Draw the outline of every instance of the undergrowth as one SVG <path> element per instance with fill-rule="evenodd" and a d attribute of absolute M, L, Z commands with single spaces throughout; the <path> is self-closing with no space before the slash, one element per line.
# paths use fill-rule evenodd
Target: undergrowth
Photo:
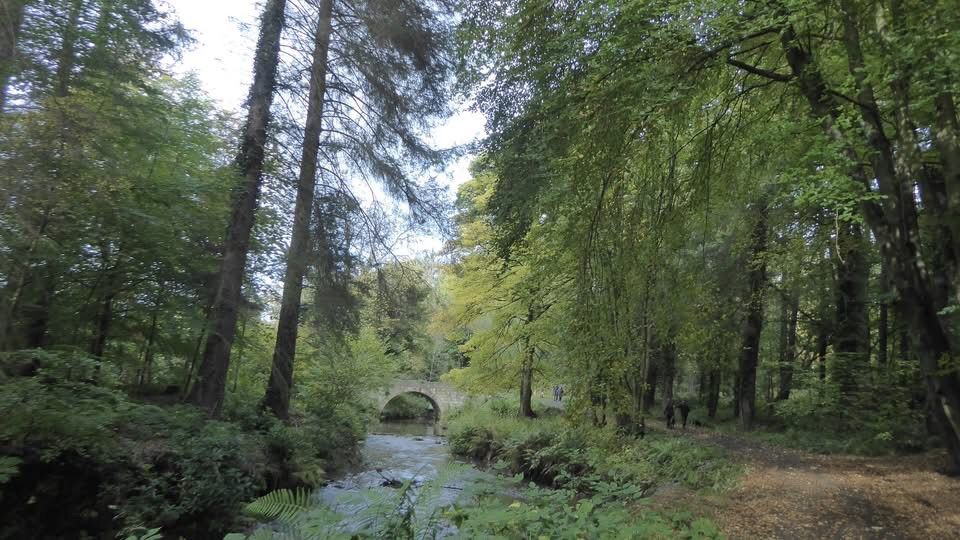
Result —
<path fill-rule="evenodd" d="M 238 526 L 243 505 L 257 494 L 285 486 L 312 486 L 322 480 L 334 457 L 350 453 L 363 429 L 335 414 L 324 418 L 300 411 L 292 427 L 229 401 L 225 421 L 212 421 L 192 406 L 157 406 L 136 401 L 112 384 L 110 369 L 78 354 L 31 351 L 29 355 L 38 368 L 29 376 L 0 376 L 0 479 L 0 538 L 42 538 L 111 537 L 123 531 L 162 529 L 169 538 L 213 539 Z"/>
<path fill-rule="evenodd" d="M 503 474 L 474 477 L 468 481 L 456 502 L 440 508 L 432 496 L 452 483 L 448 473 L 419 487 L 405 481 L 399 489 L 372 489 L 359 496 L 363 503 L 348 503 L 349 515 L 344 515 L 294 492 L 276 493 L 257 500 L 248 507 L 255 517 L 273 522 L 249 535 L 233 534 L 228 539 L 335 538 L 373 538 L 415 540 L 440 537 L 525 539 L 530 538 L 587 539 L 668 538 L 722 538 L 713 521 L 687 512 L 660 512 L 649 509 L 647 496 L 655 486 L 676 482 L 692 489 L 723 490 L 733 485 L 741 469 L 726 459 L 721 450 L 699 445 L 683 438 L 649 437 L 644 440 L 622 439 L 611 429 L 574 426 L 557 414 L 542 414 L 536 419 L 518 419 L 515 404 L 509 399 L 493 399 L 450 414 L 448 438 L 454 454 L 489 461 Z"/>
<path fill-rule="evenodd" d="M 484 497 L 476 504 L 451 511 L 447 516 L 458 526 L 458 538 L 508 538 L 512 539 L 541 538 L 578 540 L 583 539 L 703 539 L 722 538 L 720 531 L 708 518 L 696 518 L 688 512 L 663 513 L 650 510 L 632 498 L 623 498 L 620 494 L 598 493 L 588 498 L 580 497 L 568 490 L 554 490 L 531 487 L 523 492 L 523 499 L 507 504 L 499 497 Z"/>
<path fill-rule="evenodd" d="M 911 373 L 903 374 L 894 373 L 862 382 L 858 391 L 842 395 L 837 385 L 829 380 L 821 381 L 807 374 L 802 388 L 793 391 L 787 400 L 760 403 L 757 408 L 760 413 L 756 427 L 750 431 L 741 431 L 728 406 L 719 411 L 717 420 L 707 420 L 704 409 L 697 407 L 690 415 L 706 425 L 725 432 L 737 432 L 744 436 L 791 448 L 825 454 L 846 454 L 870 456 L 890 455 L 921 451 L 938 446 L 938 442 L 925 427 L 923 397 L 912 395 L 908 389 L 892 382 L 898 377 L 911 377 Z"/>
<path fill-rule="evenodd" d="M 529 420 L 499 411 L 496 406 L 484 405 L 464 409 L 450 419 L 448 435 L 452 451 L 459 456 L 488 462 L 501 471 L 511 474 L 521 474 L 526 479 L 548 487 L 573 489 L 579 492 L 589 494 L 614 485 L 646 492 L 658 485 L 669 483 L 681 484 L 691 489 L 723 490 L 731 487 L 740 473 L 740 468 L 725 457 L 722 450 L 687 439 L 652 435 L 642 440 L 621 438 L 612 430 L 572 424 L 559 417 Z"/>
<path fill-rule="evenodd" d="M 418 540 L 442 537 L 460 539 L 492 538 L 513 539 L 541 538 L 562 539 L 709 539 L 722 537 L 716 526 L 708 519 L 696 518 L 688 512 L 655 512 L 645 506 L 640 495 L 608 490 L 585 497 L 571 489 L 546 489 L 531 485 L 524 487 L 522 478 L 474 478 L 456 503 L 441 505 L 437 496 L 450 483 L 456 483 L 457 467 L 451 467 L 420 487 L 407 480 L 397 489 L 373 489 L 359 494 L 349 503 L 350 513 L 346 516 L 311 500 L 306 493 L 284 490 L 264 496 L 248 505 L 247 510 L 251 515 L 270 523 L 249 534 L 230 534 L 224 540 L 338 539 L 369 539 Z"/>

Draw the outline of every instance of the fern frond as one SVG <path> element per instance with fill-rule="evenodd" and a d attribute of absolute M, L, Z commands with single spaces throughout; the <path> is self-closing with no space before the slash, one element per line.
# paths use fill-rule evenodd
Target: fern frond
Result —
<path fill-rule="evenodd" d="M 288 523 L 295 521 L 299 516 L 312 508 L 311 497 L 311 492 L 306 489 L 300 488 L 294 490 L 282 489 L 271 492 L 253 501 L 246 506 L 245 511 L 249 516 L 262 521 L 277 521 Z"/>

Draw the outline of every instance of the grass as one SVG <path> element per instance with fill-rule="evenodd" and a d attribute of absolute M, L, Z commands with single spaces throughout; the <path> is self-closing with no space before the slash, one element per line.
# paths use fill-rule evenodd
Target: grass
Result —
<path fill-rule="evenodd" d="M 664 483 L 676 483 L 695 490 L 706 489 L 720 491 L 727 489 L 734 484 L 741 471 L 720 449 L 688 439 L 662 435 L 651 435 L 642 440 L 619 437 L 612 428 L 597 428 L 591 425 L 577 425 L 560 416 L 532 419 L 518 418 L 511 409 L 496 401 L 464 409 L 450 418 L 448 435 L 453 452 L 458 455 L 486 462 L 509 474 L 520 474 L 528 480 L 550 487 L 571 488 L 583 493 L 593 493 L 605 484 L 630 485 L 646 491 Z"/>
<path fill-rule="evenodd" d="M 867 456 L 895 455 L 922 451 L 937 445 L 937 441 L 924 432 L 922 416 L 900 410 L 890 411 L 874 407 L 868 412 L 860 411 L 864 407 L 850 406 L 849 410 L 836 407 L 796 411 L 796 404 L 806 398 L 802 395 L 795 400 L 777 403 L 772 410 L 768 407 L 759 407 L 760 413 L 753 430 L 742 429 L 729 406 L 721 409 L 715 419 L 708 419 L 705 408 L 695 408 L 691 413 L 691 418 L 697 419 L 703 426 L 717 431 L 792 449 L 827 455 L 840 454 Z"/>
<path fill-rule="evenodd" d="M 510 399 L 499 399 L 463 409 L 450 417 L 448 435 L 453 453 L 491 464 L 496 470 L 528 484 L 520 493 L 520 500 L 507 505 L 494 494 L 455 511 L 452 517 L 466 537 L 473 535 L 519 538 L 720 538 L 720 533 L 710 519 L 685 511 L 654 511 L 648 506 L 649 496 L 658 486 L 670 484 L 682 486 L 694 492 L 723 492 L 734 486 L 742 473 L 742 467 L 732 462 L 721 449 L 701 444 L 694 440 L 663 434 L 649 435 L 643 440 L 620 437 L 612 427 L 601 428 L 574 423 L 558 414 L 546 414 L 534 419 L 518 418 Z"/>

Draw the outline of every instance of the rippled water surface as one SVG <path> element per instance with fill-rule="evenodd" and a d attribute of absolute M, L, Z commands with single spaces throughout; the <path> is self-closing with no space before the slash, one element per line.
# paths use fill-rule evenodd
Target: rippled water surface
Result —
<path fill-rule="evenodd" d="M 444 438 L 436 434 L 438 430 L 435 424 L 420 422 L 383 422 L 373 426 L 362 449 L 363 464 L 355 471 L 321 489 L 318 494 L 321 500 L 346 518 L 347 522 L 353 520 L 362 521 L 360 515 L 369 502 L 358 496 L 368 490 L 396 490 L 391 487 L 383 487 L 386 480 L 395 480 L 401 482 L 412 480 L 416 486 L 435 478 L 444 466 L 454 461 Z M 467 469 L 444 483 L 436 497 L 431 497 L 429 506 L 418 505 L 417 512 L 424 514 L 452 504 L 461 496 L 467 483 L 474 481 L 482 472 L 463 464 Z"/>

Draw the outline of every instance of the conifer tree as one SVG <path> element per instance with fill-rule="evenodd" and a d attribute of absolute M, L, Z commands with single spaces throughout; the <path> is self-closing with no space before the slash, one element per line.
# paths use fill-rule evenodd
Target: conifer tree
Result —
<path fill-rule="evenodd" d="M 301 145 L 292 241 L 287 252 L 287 266 L 273 364 L 264 402 L 280 419 L 288 416 L 300 315 L 302 285 L 306 267 L 310 221 L 327 219 L 323 216 L 311 216 L 313 193 L 318 180 L 356 201 L 352 190 L 357 179 L 377 181 L 389 195 L 403 204 L 415 220 L 439 219 L 442 209 L 436 187 L 420 181 L 417 176 L 442 162 L 444 154 L 423 142 L 424 131 L 433 119 L 446 113 L 451 62 L 448 57 L 449 29 L 447 7 L 443 2 L 360 0 L 326 0 L 308 3 L 309 9 L 290 20 L 298 35 L 313 36 L 309 65 L 310 83 L 306 90 L 306 115 Z M 294 64 L 292 77 L 300 73 Z"/>
<path fill-rule="evenodd" d="M 254 56 L 254 78 L 248 98 L 248 112 L 235 165 L 240 182 L 233 193 L 233 206 L 226 237 L 216 291 L 208 320 L 207 339 L 198 373 L 198 379 L 190 393 L 190 401 L 206 410 L 213 416 L 218 416 L 222 408 L 229 366 L 230 353 L 235 334 L 248 253 L 262 182 L 271 106 L 276 88 L 281 36 L 284 27 L 286 0 L 268 0 L 261 16 L 260 34 Z"/>

